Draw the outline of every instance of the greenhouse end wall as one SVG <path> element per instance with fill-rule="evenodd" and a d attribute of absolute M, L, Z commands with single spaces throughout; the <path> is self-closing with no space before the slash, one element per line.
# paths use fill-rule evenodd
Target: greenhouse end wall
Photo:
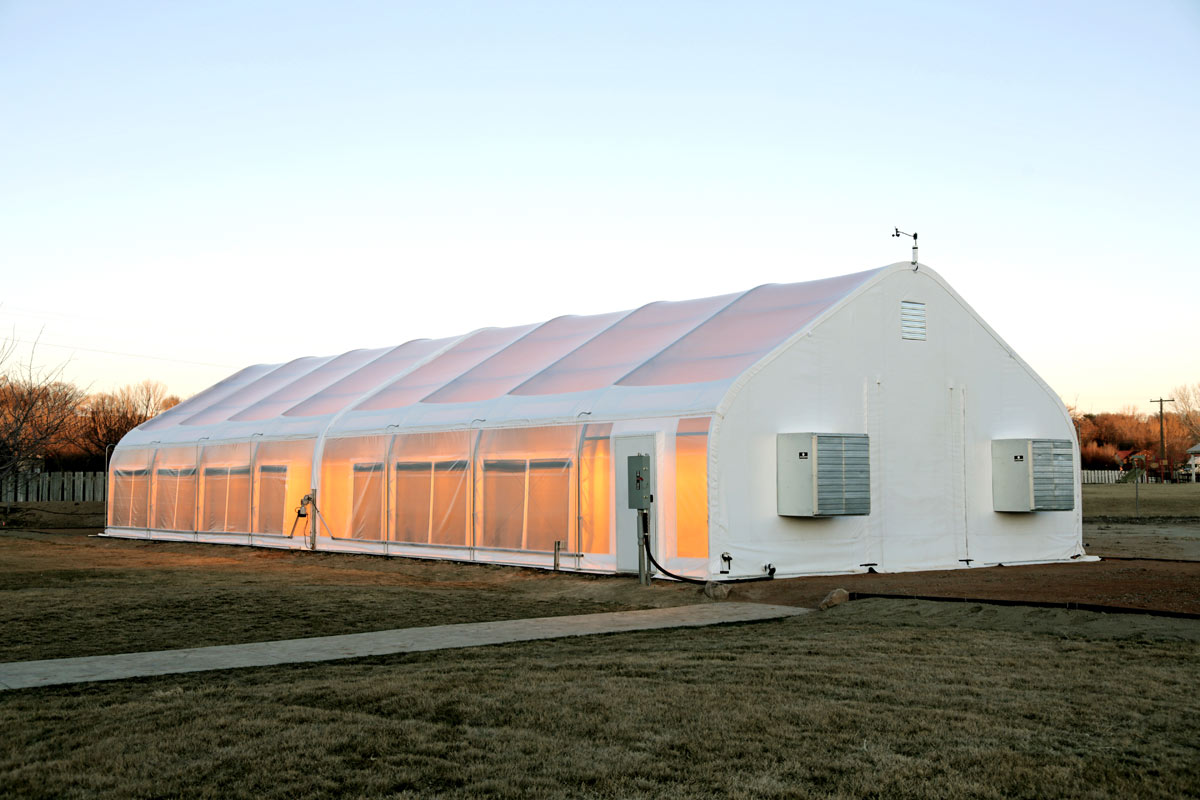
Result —
<path fill-rule="evenodd" d="M 297 548 L 438 558 L 553 567 L 557 542 L 559 567 L 570 570 L 616 572 L 616 540 L 626 509 L 615 508 L 615 484 L 622 474 L 614 458 L 614 436 L 652 431 L 659 443 L 659 495 L 655 518 L 654 554 L 670 570 L 690 575 L 708 574 L 707 417 L 657 420 L 644 424 L 625 422 L 344 436 L 319 443 L 316 439 L 227 442 L 181 446 L 120 448 L 114 455 L 110 476 L 109 535 Z M 303 498 L 316 488 L 313 516 L 297 517 Z"/>

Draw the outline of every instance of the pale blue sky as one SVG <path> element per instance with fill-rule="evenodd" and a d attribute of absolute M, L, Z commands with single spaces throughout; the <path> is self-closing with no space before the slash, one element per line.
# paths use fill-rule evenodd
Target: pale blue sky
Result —
<path fill-rule="evenodd" d="M 909 242 L 888 237 L 893 226 L 921 232 L 922 254 L 1067 401 L 1095 411 L 1138 405 L 1200 375 L 1200 2 L 628 2 L 203 2 L 0 2 L 0 326 L 27 341 L 42 330 L 40 358 L 99 390 L 153 376 L 186 396 L 244 365 L 585 313 L 853 272 L 908 258 Z"/>

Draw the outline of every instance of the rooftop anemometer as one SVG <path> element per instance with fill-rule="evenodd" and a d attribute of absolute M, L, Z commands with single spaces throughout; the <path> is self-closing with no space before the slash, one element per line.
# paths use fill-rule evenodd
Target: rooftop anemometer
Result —
<path fill-rule="evenodd" d="M 892 236 L 893 238 L 897 238 L 901 236 L 908 236 L 913 240 L 912 257 L 911 263 L 915 272 L 918 268 L 918 243 L 917 245 L 918 235 L 916 232 L 909 234 L 901 231 L 896 227 Z"/>

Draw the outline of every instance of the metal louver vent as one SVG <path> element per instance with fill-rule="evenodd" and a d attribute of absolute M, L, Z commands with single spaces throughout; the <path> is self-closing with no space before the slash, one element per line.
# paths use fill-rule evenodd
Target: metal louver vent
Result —
<path fill-rule="evenodd" d="M 1069 440 L 1036 440 L 1031 441 L 1033 486 L 1033 507 L 1034 511 L 1051 510 L 1072 510 L 1074 506 L 1074 495 L 1073 448 Z"/>
<path fill-rule="evenodd" d="M 868 436 L 860 434 L 818 434 L 816 438 L 817 462 L 817 515 L 866 515 L 870 513 L 870 465 Z"/>
<path fill-rule="evenodd" d="M 924 303 L 909 301 L 901 301 L 901 339 L 922 341 L 926 340 L 926 311 Z"/>

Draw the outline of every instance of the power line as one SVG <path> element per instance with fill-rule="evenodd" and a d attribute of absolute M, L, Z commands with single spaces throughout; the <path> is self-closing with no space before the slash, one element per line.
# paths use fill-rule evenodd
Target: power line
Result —
<path fill-rule="evenodd" d="M 210 362 L 203 362 L 149 355 L 76 346 L 50 343 L 38 340 L 27 340 L 15 338 L 9 341 L 37 346 L 52 347 L 70 350 L 76 350 L 95 353 L 175 363 L 205 366 L 232 369 L 236 369 L 238 365 L 223 364 Z"/>
<path fill-rule="evenodd" d="M 100 321 L 104 320 L 105 316 L 101 314 L 94 314 L 86 316 L 80 314 L 48 311 L 33 309 L 27 309 L 23 310 L 11 307 L 7 308 L 0 306 L 0 316 L 15 316 L 30 317 L 41 320 L 46 317 L 54 317 L 65 320 L 78 321 L 82 318 Z"/>

